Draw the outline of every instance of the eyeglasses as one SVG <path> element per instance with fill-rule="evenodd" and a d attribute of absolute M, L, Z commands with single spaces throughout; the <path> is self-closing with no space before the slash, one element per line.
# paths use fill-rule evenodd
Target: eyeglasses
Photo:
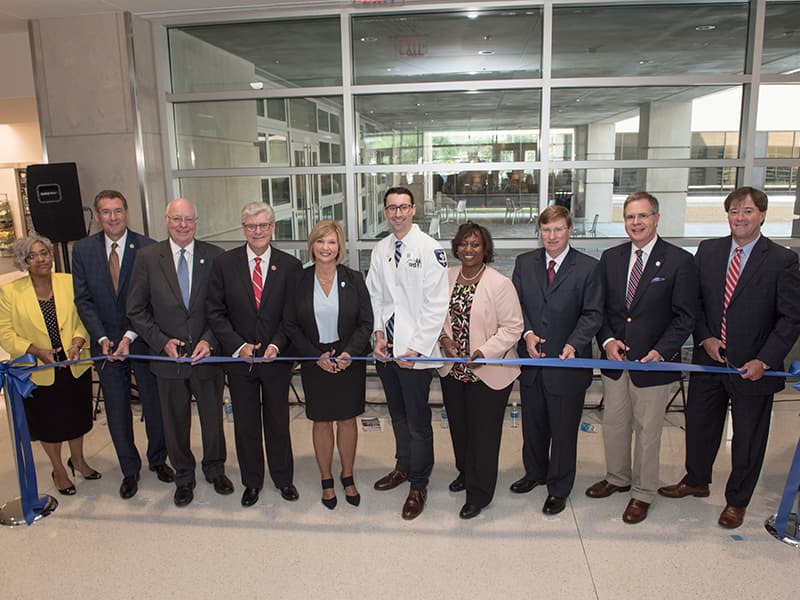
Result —
<path fill-rule="evenodd" d="M 568 228 L 564 226 L 560 226 L 556 227 L 545 227 L 540 229 L 541 235 L 545 236 L 553 234 L 559 235 L 568 230 Z"/>
<path fill-rule="evenodd" d="M 389 205 L 385 206 L 385 211 L 390 214 L 400 213 L 401 214 L 405 214 L 409 212 L 413 205 L 411 204 L 401 204 L 399 205 Z"/>
<path fill-rule="evenodd" d="M 624 216 L 625 222 L 632 222 L 637 220 L 644 221 L 657 214 L 658 213 L 653 212 L 649 213 L 645 213 L 629 214 Z"/>
<path fill-rule="evenodd" d="M 243 228 L 247 231 L 251 233 L 256 231 L 260 229 L 261 230 L 268 230 L 273 227 L 274 223 L 269 222 L 267 223 L 243 223 Z"/>
<path fill-rule="evenodd" d="M 170 222 L 177 225 L 182 224 L 192 225 L 197 221 L 197 217 L 179 216 L 169 216 L 168 214 L 167 218 Z"/>
<path fill-rule="evenodd" d="M 51 255 L 50 250 L 44 249 L 37 252 L 32 252 L 24 258 L 28 261 L 34 261 L 37 257 L 44 258 L 49 258 Z"/>

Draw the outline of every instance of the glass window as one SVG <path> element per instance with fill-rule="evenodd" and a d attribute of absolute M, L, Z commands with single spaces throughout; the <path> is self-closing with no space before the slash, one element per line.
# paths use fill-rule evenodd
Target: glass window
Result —
<path fill-rule="evenodd" d="M 552 77 L 579 77 L 700 74 L 743 73 L 748 32 L 748 2 L 693 4 L 645 4 L 638 5 L 603 6 L 557 5 L 553 7 L 553 46 Z"/>
<path fill-rule="evenodd" d="M 262 117 L 266 117 L 264 100 L 257 100 L 256 103 L 256 108 L 257 116 Z"/>
<path fill-rule="evenodd" d="M 331 113 L 329 116 L 330 120 L 330 129 L 331 133 L 338 134 L 340 133 L 339 121 L 339 117 L 335 114 Z"/>
<path fill-rule="evenodd" d="M 286 107 L 284 99 L 274 98 L 266 99 L 267 109 L 267 115 L 270 119 L 274 119 L 282 122 L 286 122 Z"/>
<path fill-rule="evenodd" d="M 169 54 L 172 77 L 172 90 L 177 93 L 262 89 L 265 82 L 282 87 L 334 86 L 342 84 L 341 67 L 341 38 L 339 17 L 326 18 L 288 20 L 242 23 L 226 23 L 169 28 L 168 33 Z"/>
<path fill-rule="evenodd" d="M 800 85 L 762 85 L 760 88 L 757 118 L 756 149 L 756 156 L 768 158 L 793 158 L 800 157 L 800 113 L 797 109 L 800 104 Z"/>
<path fill-rule="evenodd" d="M 308 100 L 300 98 L 292 98 L 289 100 L 290 112 L 290 127 L 305 131 L 312 132 L 317 132 L 316 104 Z"/>
<path fill-rule="evenodd" d="M 271 202 L 273 206 L 278 206 L 292 203 L 291 202 L 290 185 L 290 179 L 287 177 L 275 177 L 270 178 L 272 195 L 271 196 Z"/>
<path fill-rule="evenodd" d="M 319 160 L 321 164 L 327 164 L 331 162 L 330 149 L 330 144 L 326 142 L 320 142 L 319 147 Z"/>
<path fill-rule="evenodd" d="M 542 12 L 539 6 L 499 11 L 469 10 L 454 12 L 356 16 L 352 22 L 352 47 L 355 84 L 401 83 L 435 81 L 537 78 L 541 76 Z"/>
<path fill-rule="evenodd" d="M 268 134 L 269 161 L 271 165 L 288 165 L 289 163 L 287 136 L 283 134 Z"/>
<path fill-rule="evenodd" d="M 766 8 L 764 43 L 762 57 L 762 72 L 770 74 L 783 74 L 788 75 L 800 72 L 800 2 L 768 1 Z"/>
<path fill-rule="evenodd" d="M 519 91 L 454 92 L 359 96 L 355 98 L 355 108 L 359 125 L 360 164 L 396 164 L 499 161 L 511 155 L 514 161 L 531 160 L 538 147 L 538 131 L 540 119 L 540 89 Z"/>
<path fill-rule="evenodd" d="M 326 132 L 330 131 L 329 115 L 326 111 L 318 110 L 317 115 L 318 125 L 319 131 L 323 131 Z"/>

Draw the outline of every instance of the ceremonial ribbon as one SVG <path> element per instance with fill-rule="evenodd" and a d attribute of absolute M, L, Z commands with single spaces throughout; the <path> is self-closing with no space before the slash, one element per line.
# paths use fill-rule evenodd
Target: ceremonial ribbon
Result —
<path fill-rule="evenodd" d="M 25 521 L 29 525 L 33 522 L 35 517 L 41 513 L 47 502 L 47 498 L 39 496 L 29 430 L 22 400 L 30 395 L 37 386 L 30 380 L 31 374 L 31 365 L 35 365 L 36 359 L 32 354 L 26 354 L 11 361 L 0 363 L 0 386 L 5 382 L 11 409 L 10 417 L 14 433 L 15 449 L 21 496 L 21 504 Z"/>
<path fill-rule="evenodd" d="M 799 438 L 792 463 L 788 474 L 786 483 L 775 520 L 775 527 L 776 533 L 779 539 L 786 537 L 789 516 L 800 487 L 800 438 Z M 800 514 L 795 518 L 800 519 Z M 797 511 L 800 512 L 800 507 Z"/>

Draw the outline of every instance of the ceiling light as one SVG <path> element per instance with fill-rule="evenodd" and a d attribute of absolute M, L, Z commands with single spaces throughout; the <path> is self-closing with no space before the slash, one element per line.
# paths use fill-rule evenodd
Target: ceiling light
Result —
<path fill-rule="evenodd" d="M 376 42 L 378 38 L 371 36 L 360 37 L 360 42 L 365 43 L 372 43 Z"/>
<path fill-rule="evenodd" d="M 486 34 L 488 35 L 484 35 L 483 38 L 484 41 L 491 41 L 493 38 L 494 37 L 490 34 Z"/>
<path fill-rule="evenodd" d="M 645 65 L 652 64 L 652 61 L 647 59 L 642 59 L 638 61 L 639 63 L 639 65 Z"/>
<path fill-rule="evenodd" d="M 697 31 L 712 31 L 716 29 L 716 25 L 706 24 L 708 25 L 700 25 L 695 27 L 696 32 Z"/>
<path fill-rule="evenodd" d="M 249 83 L 250 87 L 254 90 L 259 90 L 263 89 L 264 84 L 260 81 L 254 81 Z"/>
<path fill-rule="evenodd" d="M 392 70 L 392 68 L 391 67 L 387 67 L 386 70 L 387 72 L 391 72 Z"/>
<path fill-rule="evenodd" d="M 495 52 L 491 50 L 481 50 L 477 53 L 480 55 L 485 56 L 490 56 L 495 54 Z"/>
<path fill-rule="evenodd" d="M 478 12 L 468 12 L 466 17 L 473 20 L 478 18 L 479 14 Z"/>

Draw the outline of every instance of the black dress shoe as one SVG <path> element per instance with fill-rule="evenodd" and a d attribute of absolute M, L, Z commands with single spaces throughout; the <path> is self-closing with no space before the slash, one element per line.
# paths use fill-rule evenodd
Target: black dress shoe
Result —
<path fill-rule="evenodd" d="M 216 493 L 223 495 L 228 495 L 233 493 L 234 489 L 233 483 L 231 481 L 225 474 L 221 474 L 216 476 L 211 479 L 206 478 L 208 482 L 213 484 L 214 489 Z"/>
<path fill-rule="evenodd" d="M 451 492 L 460 492 L 465 490 L 465 480 L 463 474 L 459 473 L 456 479 L 451 482 L 448 487 Z"/>
<path fill-rule="evenodd" d="M 468 504 L 464 504 L 460 511 L 459 516 L 462 519 L 472 519 L 480 514 L 482 509 L 479 506 L 467 503 Z"/>
<path fill-rule="evenodd" d="M 125 499 L 129 499 L 136 495 L 138 489 L 139 473 L 134 474 L 136 475 L 125 476 L 122 481 L 119 491 L 121 498 Z"/>
<path fill-rule="evenodd" d="M 257 488 L 245 487 L 241 500 L 241 505 L 247 507 L 251 506 L 257 502 L 259 498 L 259 489 Z"/>
<path fill-rule="evenodd" d="M 195 482 L 193 481 L 190 483 L 182 484 L 178 485 L 174 495 L 174 504 L 178 507 L 186 506 L 192 502 L 193 498 L 193 490 L 195 486 Z"/>
<path fill-rule="evenodd" d="M 299 494 L 296 488 L 292 483 L 286 486 L 279 488 L 281 496 L 284 500 L 289 501 L 295 501 L 299 499 Z"/>
<path fill-rule="evenodd" d="M 167 483 L 171 483 L 175 481 L 175 474 L 172 468 L 165 464 L 158 465 L 149 467 L 151 471 L 156 473 L 158 479 L 163 482 Z"/>
<path fill-rule="evenodd" d="M 544 482 L 538 481 L 530 480 L 525 477 L 523 477 L 511 484 L 510 489 L 511 492 L 519 494 L 527 493 L 534 489 L 537 486 L 542 484 Z"/>
<path fill-rule="evenodd" d="M 564 510 L 566 506 L 566 498 L 556 497 L 549 494 L 543 506 L 542 513 L 549 515 L 554 515 L 558 514 Z"/>

